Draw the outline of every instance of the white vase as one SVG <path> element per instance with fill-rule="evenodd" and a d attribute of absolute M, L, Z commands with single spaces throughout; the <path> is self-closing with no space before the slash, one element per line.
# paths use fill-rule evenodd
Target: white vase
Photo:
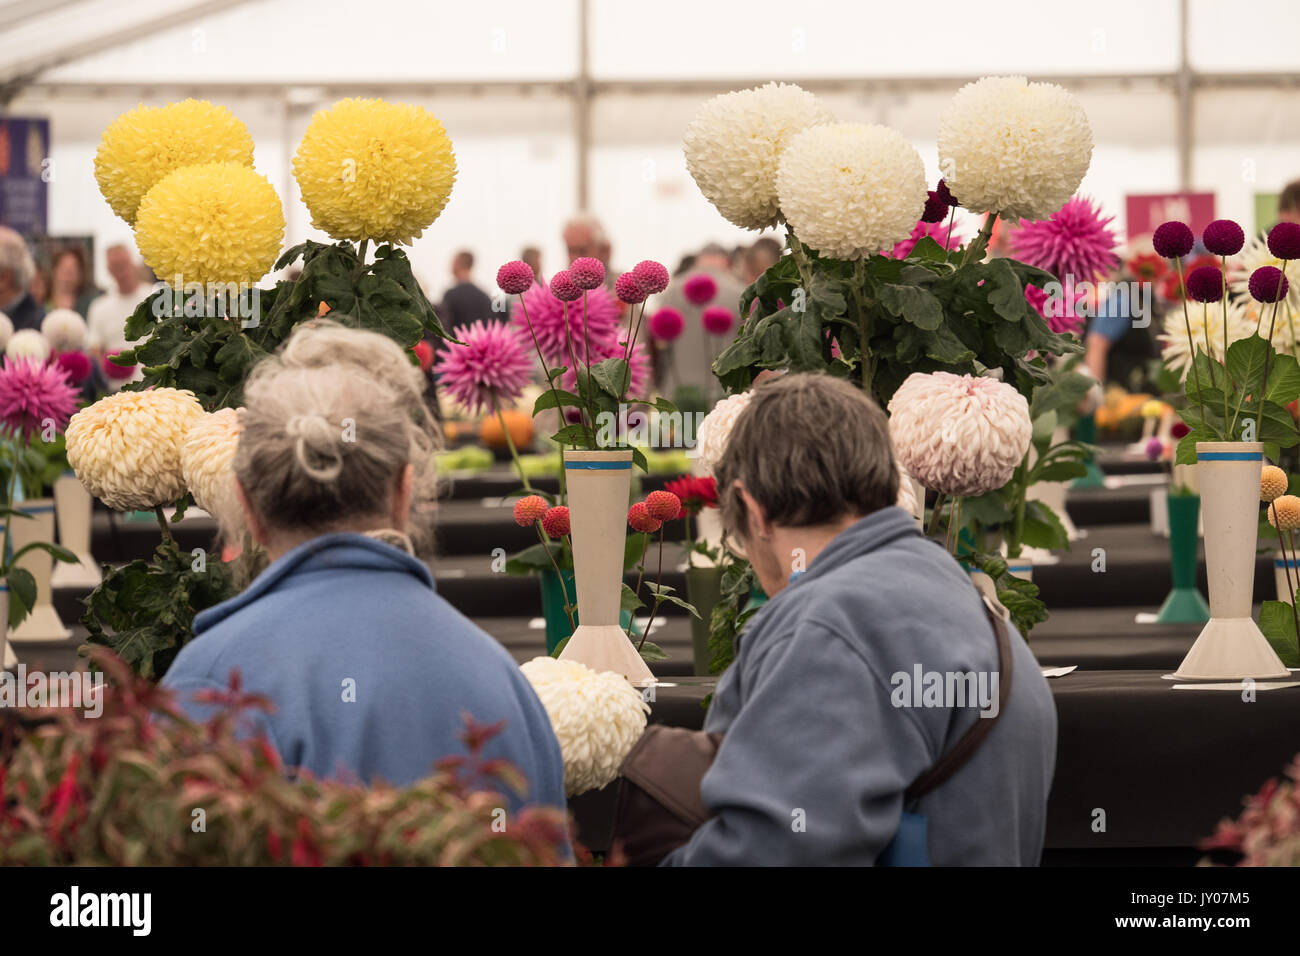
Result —
<path fill-rule="evenodd" d="M 1167 501 L 1168 495 L 1168 488 L 1164 485 L 1151 489 L 1149 493 L 1149 499 L 1150 521 L 1152 533 L 1159 536 L 1168 537 L 1170 533 L 1168 521 Z"/>
<path fill-rule="evenodd" d="M 52 602 L 51 577 L 54 560 L 45 550 L 32 549 L 15 563 L 30 572 L 36 582 L 36 603 L 27 616 L 9 635 L 9 640 L 14 643 L 68 640 L 73 632 L 62 623 Z M 31 542 L 54 542 L 54 502 L 50 497 L 19 502 L 16 507 L 33 517 L 11 519 L 10 542 L 14 554 Z"/>
<path fill-rule="evenodd" d="M 1207 573 L 1211 618 L 1173 676 L 1178 679 L 1226 680 L 1282 678 L 1290 675 L 1251 617 L 1259 512 L 1259 489 L 1263 460 L 1263 444 L 1256 442 L 1197 442 L 1197 468 L 1204 524 Z"/>
<path fill-rule="evenodd" d="M 91 554 L 91 531 L 93 498 L 72 472 L 68 471 L 54 482 L 54 496 L 58 542 L 78 557 L 78 563 L 57 562 L 52 572 L 51 583 L 54 588 L 95 588 L 102 582 L 102 572 Z"/>
<path fill-rule="evenodd" d="M 654 682 L 654 677 L 619 623 L 632 461 L 632 450 L 564 451 L 564 462 L 569 508 L 579 623 L 559 658 L 577 661 L 597 671 L 615 671 L 640 687 Z"/>

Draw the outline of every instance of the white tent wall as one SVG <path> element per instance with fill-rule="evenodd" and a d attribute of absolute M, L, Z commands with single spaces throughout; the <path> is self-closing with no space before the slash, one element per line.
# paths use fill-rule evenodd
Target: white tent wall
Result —
<path fill-rule="evenodd" d="M 358 7 L 353 0 L 251 0 L 138 37 L 44 71 L 7 108 L 14 115 L 49 115 L 54 135 L 50 225 L 52 233 L 93 233 L 101 244 L 128 236 L 95 188 L 91 163 L 100 132 L 117 114 L 141 101 L 158 104 L 194 94 L 227 105 L 248 124 L 257 145 L 256 162 L 286 202 L 287 244 L 314 235 L 291 178 L 289 161 L 313 110 L 345 95 L 373 95 L 425 105 L 441 118 L 455 144 L 460 173 L 448 209 L 411 249 L 417 272 L 436 299 L 446 286 L 452 252 L 467 247 L 479 256 L 478 280 L 490 284 L 492 268 L 528 244 L 541 246 L 548 274 L 564 261 L 559 227 L 580 206 L 584 167 L 587 207 L 607 224 L 617 268 L 653 256 L 669 263 L 705 242 L 740 243 L 753 237 L 727 224 L 704 200 L 685 171 L 679 139 L 691 115 L 708 96 L 746 82 L 795 77 L 808 81 L 841 119 L 894 125 L 920 149 L 931 178 L 939 176 L 934 144 L 940 110 L 963 79 L 993 71 L 1061 77 L 1081 98 L 1094 127 L 1094 162 L 1081 190 L 1099 200 L 1123 233 L 1124 194 L 1194 188 L 1217 192 L 1219 213 L 1253 223 L 1253 193 L 1274 191 L 1300 175 L 1300 48 L 1292 42 L 1295 8 L 1288 0 L 1252 0 L 1248 10 L 1232 0 L 1094 0 L 1083 8 L 1010 0 L 987 6 L 943 1 L 902 7 L 883 3 L 661 0 L 652 10 L 621 0 L 488 0 L 474 4 L 397 0 Z M 107 0 L 78 0 L 0 33 L 0 78 L 10 58 L 48 49 L 55 60 L 61 38 L 87 33 L 81 17 Z M 1188 15 L 1186 65 L 1179 33 L 1183 6 Z M 118 5 L 138 16 L 150 4 L 127 0 Z M 1181 113 L 1179 89 L 1187 89 L 1191 108 Z M 1248 75 L 1263 70 L 1281 71 L 1276 78 Z M 1220 71 L 1211 78 L 1188 70 Z"/>

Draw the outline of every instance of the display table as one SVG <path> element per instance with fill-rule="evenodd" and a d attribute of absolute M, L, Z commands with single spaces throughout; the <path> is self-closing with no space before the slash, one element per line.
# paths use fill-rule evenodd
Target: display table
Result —
<path fill-rule="evenodd" d="M 1079 671 L 1049 681 L 1058 712 L 1058 748 L 1054 783 L 1049 800 L 1045 846 L 1048 850 L 1101 851 L 1166 848 L 1194 849 L 1224 817 L 1238 815 L 1244 795 L 1256 792 L 1268 778 L 1279 776 L 1300 748 L 1300 687 L 1257 691 L 1255 702 L 1244 702 L 1240 691 L 1174 689 L 1174 682 L 1161 679 L 1166 670 Z M 650 721 L 697 729 L 702 726 L 701 700 L 714 689 L 708 680 L 681 681 L 656 689 Z M 595 852 L 608 848 L 616 789 L 613 785 L 570 801 L 583 843 Z"/>

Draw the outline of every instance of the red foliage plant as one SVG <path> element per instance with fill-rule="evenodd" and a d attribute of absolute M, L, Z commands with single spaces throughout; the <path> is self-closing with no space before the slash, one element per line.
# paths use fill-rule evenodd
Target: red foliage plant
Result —
<path fill-rule="evenodd" d="M 1201 844 L 1202 849 L 1240 854 L 1239 866 L 1300 866 L 1300 781 L 1300 754 L 1285 770 L 1286 780 L 1269 779 L 1258 793 L 1244 799 L 1245 808 L 1238 819 L 1221 821 L 1215 833 Z"/>
<path fill-rule="evenodd" d="M 102 715 L 93 720 L 72 709 L 23 732 L 0 764 L 0 865 L 557 865 L 567 861 L 568 819 L 563 809 L 538 807 L 508 814 L 502 787 L 521 788 L 523 781 L 516 768 L 502 761 L 482 758 L 483 747 L 502 727 L 479 725 L 466 716 L 466 754 L 443 759 L 430 776 L 406 788 L 317 779 L 306 773 L 288 777 L 275 750 L 263 737 L 238 733 L 250 711 L 271 709 L 267 699 L 243 692 L 237 672 L 226 690 L 207 694 L 206 702 L 219 706 L 207 724 L 194 723 L 181 714 L 170 692 L 132 675 L 128 666 L 105 649 L 94 649 L 91 656 L 109 677 Z"/>

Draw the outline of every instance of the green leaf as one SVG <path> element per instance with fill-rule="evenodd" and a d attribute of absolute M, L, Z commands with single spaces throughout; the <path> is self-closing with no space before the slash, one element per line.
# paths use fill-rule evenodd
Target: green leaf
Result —
<path fill-rule="evenodd" d="M 646 640 L 640 644 L 639 654 L 645 662 L 650 663 L 668 660 L 669 656 L 661 647 L 653 642 Z"/>
<path fill-rule="evenodd" d="M 1058 515 L 1048 506 L 1041 501 L 1030 500 L 1025 503 L 1025 519 L 1022 538 L 1023 544 L 1032 547 L 1053 550 L 1069 549 L 1068 534 Z"/>
<path fill-rule="evenodd" d="M 942 263 L 947 262 L 948 253 L 935 239 L 928 235 L 921 237 L 916 243 L 907 259 L 919 259 Z"/>
<path fill-rule="evenodd" d="M 634 611 L 645 606 L 643 601 L 627 583 L 623 583 L 622 588 L 620 604 L 620 611 Z"/>
<path fill-rule="evenodd" d="M 1278 354 L 1273 357 L 1270 369 L 1265 398 L 1282 406 L 1286 405 L 1300 397 L 1300 365 L 1291 354 Z"/>
<path fill-rule="evenodd" d="M 26 568 L 10 567 L 6 575 L 6 582 L 10 591 L 9 624 L 10 629 L 17 627 L 27 616 L 37 599 L 37 586 L 33 576 Z"/>
<path fill-rule="evenodd" d="M 580 407 L 581 403 L 579 396 L 566 390 L 560 389 L 548 389 L 539 395 L 535 402 L 532 414 L 535 416 L 543 410 L 556 407 L 557 396 L 561 406 Z"/>
<path fill-rule="evenodd" d="M 523 575 L 539 571 L 554 569 L 552 558 L 564 569 L 563 549 L 559 542 L 551 541 L 544 544 L 540 541 L 508 558 L 505 567 L 506 574 Z"/>
<path fill-rule="evenodd" d="M 1290 667 L 1300 667 L 1300 651 L 1297 646 L 1297 633 L 1293 606 L 1285 602 L 1272 600 L 1262 602 L 1259 624 L 1260 629 L 1285 666 Z"/>
<path fill-rule="evenodd" d="M 1258 396 L 1261 392 L 1266 358 L 1271 348 L 1260 336 L 1252 335 L 1232 343 L 1227 350 L 1226 368 L 1238 395 L 1245 396 Z M 1207 384 L 1203 378 L 1202 385 Z"/>
<path fill-rule="evenodd" d="M 986 281 L 987 299 L 997 315 L 1009 322 L 1019 322 L 1025 318 L 1026 312 L 1030 307 L 1024 295 L 1024 289 L 1021 281 L 1005 258 L 995 258 L 987 264 L 985 277 Z"/>
<path fill-rule="evenodd" d="M 943 308 L 939 300 L 929 291 L 918 286 L 904 285 L 885 285 L 879 291 L 880 302 L 889 312 L 924 330 L 934 332 L 943 324 L 944 316 Z"/>

